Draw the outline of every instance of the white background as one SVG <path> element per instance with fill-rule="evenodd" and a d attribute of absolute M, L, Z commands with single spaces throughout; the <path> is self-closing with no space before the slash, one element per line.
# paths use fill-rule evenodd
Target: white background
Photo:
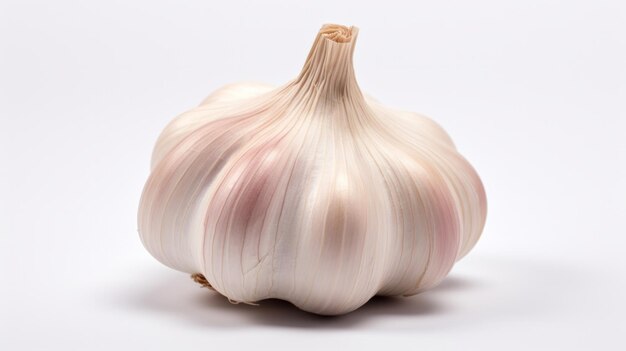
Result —
<path fill-rule="evenodd" d="M 300 2 L 292 1 L 14 1 L 1 0 L 0 15 L 0 350 L 138 349 L 218 350 L 230 346 L 264 349 L 380 348 L 405 347 L 416 350 L 463 349 L 625 350 L 626 242 L 626 4 L 622 1 L 379 1 L 370 3 L 329 1 Z M 267 302 L 258 307 L 233 304 L 193 284 L 187 276 L 162 266 L 143 249 L 136 231 L 136 211 L 143 184 L 148 175 L 150 153 L 158 133 L 172 117 L 196 105 L 206 94 L 227 83 L 250 79 L 281 84 L 296 76 L 321 25 L 330 22 L 361 27 L 354 63 L 361 88 L 389 106 L 426 113 L 444 126 L 481 176 L 488 194 L 489 214 L 483 237 L 470 255 L 458 263 L 439 288 L 408 299 L 375 299 L 354 313 L 338 318 L 322 318 L 302 312 L 285 303 Z"/>

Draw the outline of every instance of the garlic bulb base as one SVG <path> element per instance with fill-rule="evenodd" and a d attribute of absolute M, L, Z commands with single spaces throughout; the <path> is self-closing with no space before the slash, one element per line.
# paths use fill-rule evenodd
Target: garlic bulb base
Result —
<path fill-rule="evenodd" d="M 216 291 L 210 284 L 206 278 L 200 273 L 195 273 L 191 275 L 192 280 L 197 283 L 203 287 L 207 288 L 213 291 Z"/>
<path fill-rule="evenodd" d="M 206 288 L 210 290 L 219 294 L 220 293 L 214 288 L 213 288 L 203 275 L 199 273 L 196 273 L 191 275 L 192 280 L 200 285 L 201 287 Z M 249 305 L 258 306 L 259 304 L 255 302 L 250 302 L 240 301 L 234 300 L 228 297 L 221 294 L 219 295 L 221 295 L 225 297 L 231 304 L 241 304 L 241 303 Z"/>

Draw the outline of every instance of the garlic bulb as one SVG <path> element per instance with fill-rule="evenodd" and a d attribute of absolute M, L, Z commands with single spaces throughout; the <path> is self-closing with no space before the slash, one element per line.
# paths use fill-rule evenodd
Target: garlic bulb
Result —
<path fill-rule="evenodd" d="M 480 236 L 486 218 L 486 198 L 480 179 L 471 166 L 456 150 L 450 138 L 435 122 L 418 114 L 390 109 L 362 94 L 356 82 L 352 64 L 352 56 L 358 29 L 326 24 L 318 34 L 301 73 L 294 81 L 277 88 L 262 84 L 246 83 L 229 85 L 213 93 L 197 107 L 179 116 L 167 126 L 158 139 L 152 158 L 152 170 L 141 199 L 138 219 L 140 238 L 149 252 L 167 266 L 191 274 L 234 302 L 251 303 L 270 298 L 287 300 L 303 310 L 326 315 L 343 314 L 356 309 L 375 295 L 412 295 L 439 284 L 454 264 L 472 248 Z"/>

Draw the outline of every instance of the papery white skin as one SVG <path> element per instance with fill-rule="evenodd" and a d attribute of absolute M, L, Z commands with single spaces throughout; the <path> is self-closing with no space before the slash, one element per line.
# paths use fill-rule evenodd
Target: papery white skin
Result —
<path fill-rule="evenodd" d="M 486 198 L 480 179 L 472 167 L 458 152 L 446 132 L 431 120 L 418 114 L 390 109 L 362 95 L 356 83 L 352 66 L 352 54 L 358 29 L 326 24 L 318 35 L 300 76 L 295 80 L 279 88 L 257 83 L 232 84 L 214 92 L 197 107 L 179 116 L 164 129 L 154 149 L 151 174 L 142 195 L 139 213 L 139 232 L 146 249 L 161 262 L 183 272 L 203 274 L 213 288 L 233 301 L 254 302 L 269 298 L 285 299 L 303 310 L 326 315 L 344 314 L 358 308 L 375 295 L 412 295 L 437 285 L 447 275 L 454 263 L 472 248 L 480 236 L 486 218 Z"/>

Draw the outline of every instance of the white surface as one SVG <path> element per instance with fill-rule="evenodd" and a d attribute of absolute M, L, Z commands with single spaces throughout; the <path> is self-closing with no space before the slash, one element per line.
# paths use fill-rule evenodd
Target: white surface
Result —
<path fill-rule="evenodd" d="M 0 5 L 0 350 L 39 349 L 216 349 L 247 344 L 255 349 L 320 349 L 327 346 L 372 348 L 402 346 L 424 350 L 455 349 L 579 349 L 624 350 L 626 279 L 624 275 L 626 232 L 626 6 L 621 1 L 473 1 L 417 2 L 410 5 L 388 0 L 365 5 L 329 2 L 152 2 L 4 1 Z M 376 299 L 354 313 L 340 318 L 317 318 L 275 301 L 257 307 L 231 304 L 193 284 L 187 276 L 160 265 L 142 247 L 136 232 L 136 208 L 147 175 L 150 152 L 158 133 L 171 118 L 194 105 L 215 88 L 233 81 L 256 80 L 279 84 L 296 76 L 320 25 L 327 22 L 358 25 L 361 30 L 355 56 L 356 72 L 363 90 L 389 105 L 428 114 L 443 125 L 483 178 L 490 204 L 485 234 L 472 253 L 456 265 L 448 279 L 435 290 L 405 300 Z"/>

